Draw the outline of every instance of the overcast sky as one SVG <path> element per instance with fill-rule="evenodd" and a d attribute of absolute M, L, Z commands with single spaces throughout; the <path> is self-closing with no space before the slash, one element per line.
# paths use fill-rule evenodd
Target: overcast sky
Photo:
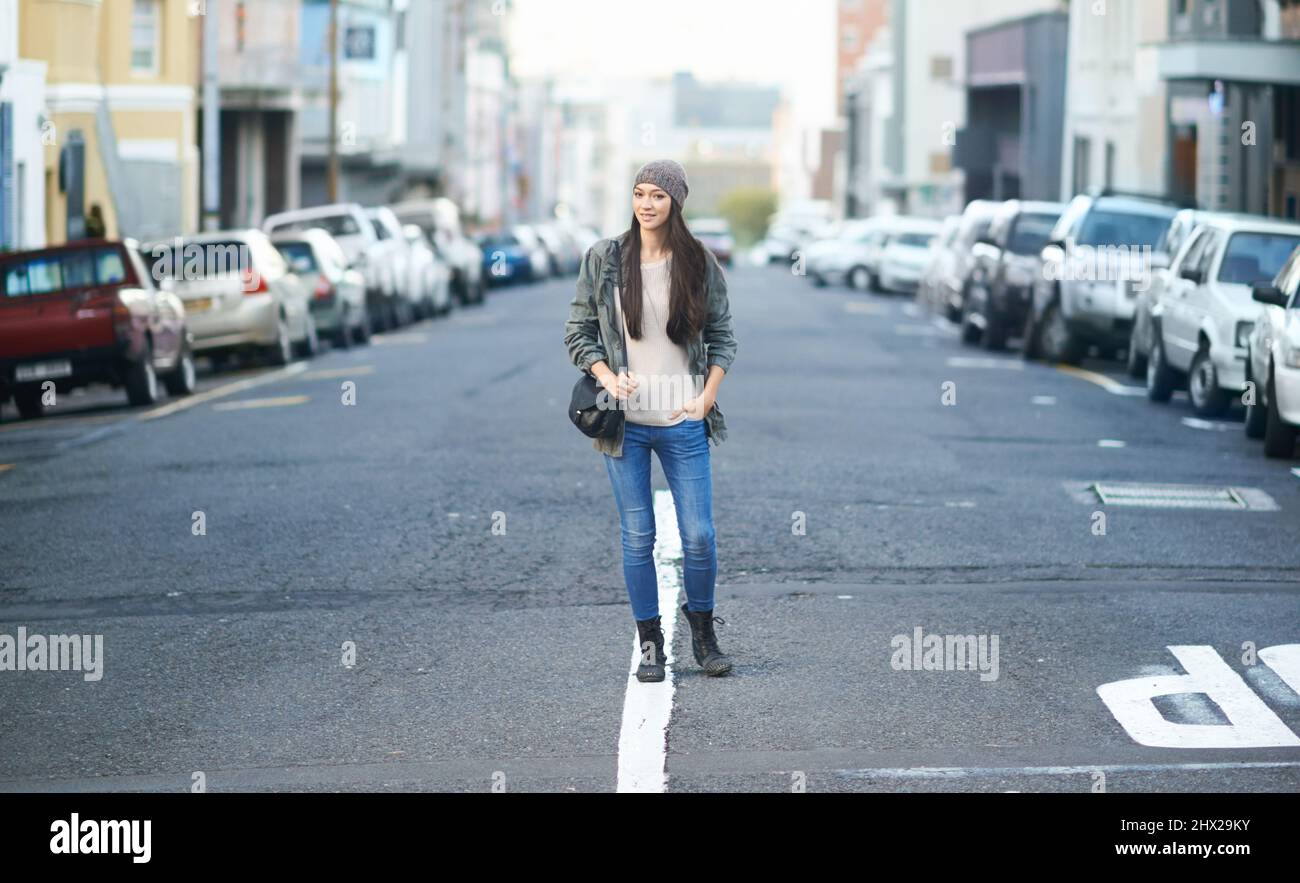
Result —
<path fill-rule="evenodd" d="M 518 75 L 567 74 L 587 79 L 618 76 L 667 76 L 684 69 L 702 80 L 739 80 L 779 86 L 793 102 L 796 116 L 803 122 L 830 124 L 835 117 L 835 0 L 515 0 L 511 24 L 512 68 Z"/>

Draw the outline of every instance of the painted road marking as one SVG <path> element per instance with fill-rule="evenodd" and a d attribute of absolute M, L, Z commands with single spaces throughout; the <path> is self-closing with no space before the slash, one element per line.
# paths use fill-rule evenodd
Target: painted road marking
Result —
<path fill-rule="evenodd" d="M 1057 404 L 1057 399 L 1053 396 L 1034 396 L 1031 400 L 1031 404 L 1042 406 L 1053 406 Z"/>
<path fill-rule="evenodd" d="M 1193 772 L 1225 770 L 1264 769 L 1279 769 L 1300 767 L 1300 761 L 1245 761 L 1241 762 L 1220 762 L 1148 764 L 1107 764 L 1060 766 L 980 767 L 930 767 L 884 768 L 834 771 L 836 775 L 849 778 L 939 779 L 1020 775 L 1071 775 L 1088 774 L 1098 771 L 1109 773 L 1168 772 Z"/>
<path fill-rule="evenodd" d="M 671 714 L 674 685 L 672 642 L 676 618 L 679 581 L 676 562 L 682 559 L 682 549 L 671 491 L 658 489 L 653 496 L 656 531 L 654 554 L 659 592 L 659 607 L 668 663 L 664 682 L 643 684 L 635 678 L 635 671 L 642 657 L 639 636 L 634 634 L 632 659 L 625 698 L 619 742 L 617 792 L 659 793 L 665 791 L 666 737 Z"/>
<path fill-rule="evenodd" d="M 901 307 L 901 312 L 905 315 L 912 318 L 918 318 L 922 316 L 922 311 L 918 305 L 913 302 L 906 302 Z"/>
<path fill-rule="evenodd" d="M 375 370 L 374 365 L 364 365 L 351 368 L 344 368 L 313 371 L 302 374 L 300 379 L 309 380 L 331 379 L 373 374 Z"/>
<path fill-rule="evenodd" d="M 1109 439 L 1102 439 L 1097 441 L 1097 446 L 1103 448 L 1125 448 L 1127 443 L 1121 440 Z"/>
<path fill-rule="evenodd" d="M 1255 748 L 1300 746 L 1300 740 L 1210 645 L 1178 645 L 1167 647 L 1188 674 L 1139 677 L 1100 685 L 1095 692 L 1134 741 L 1150 747 L 1183 748 Z M 1177 723 L 1167 720 L 1152 700 L 1158 697 L 1203 693 L 1228 719 L 1228 724 Z M 1295 645 L 1260 650 L 1260 659 L 1267 653 L 1277 658 L 1280 650 L 1288 676 L 1296 674 L 1294 656 L 1287 648 Z"/>
<path fill-rule="evenodd" d="M 856 300 L 845 302 L 844 306 L 845 312 L 852 313 L 870 315 L 877 315 L 886 314 L 891 311 L 884 305 L 872 302 Z"/>
<path fill-rule="evenodd" d="M 911 336 L 934 337 L 940 336 L 941 332 L 933 326 L 929 325 L 899 324 L 894 327 L 895 334 L 901 336 Z"/>
<path fill-rule="evenodd" d="M 309 397 L 304 395 L 290 396 L 244 400 L 232 402 L 224 402 L 213 405 L 213 410 L 220 411 L 227 411 L 247 409 L 256 409 L 297 405 L 309 401 Z"/>
<path fill-rule="evenodd" d="M 143 421 L 161 418 L 208 402 L 305 372 L 308 366 L 303 362 L 297 362 L 272 372 L 238 381 L 178 400 L 140 415 L 139 419 Z"/>
<path fill-rule="evenodd" d="M 0 464 L 0 473 L 8 471 L 13 469 L 14 464 Z"/>
<path fill-rule="evenodd" d="M 1024 370 L 1024 361 L 1018 359 L 1014 360 L 1010 359 L 955 356 L 947 358 L 947 365 L 951 367 L 964 368 L 998 369 L 1020 371 Z"/>
<path fill-rule="evenodd" d="M 1258 488 L 1239 486 L 1221 486 L 1099 481 L 1089 482 L 1065 482 L 1064 487 L 1076 502 L 1097 505 L 1157 508 L 1204 509 L 1226 511 L 1279 511 L 1279 506 L 1268 493 Z"/>
<path fill-rule="evenodd" d="M 1057 364 L 1055 367 L 1062 372 L 1094 384 L 1114 395 L 1137 397 L 1138 396 L 1146 396 L 1147 392 L 1145 388 L 1125 385 L 1105 375 L 1069 365 Z"/>
<path fill-rule="evenodd" d="M 1240 429 L 1240 425 L 1221 421 L 1211 421 L 1193 417 L 1182 417 L 1181 423 L 1190 428 L 1209 431 L 1228 431 L 1236 429 Z"/>
<path fill-rule="evenodd" d="M 372 339 L 372 344 L 379 345 L 414 345 L 423 343 L 427 341 L 427 335 L 423 333 L 402 333 L 390 335 L 375 335 Z"/>

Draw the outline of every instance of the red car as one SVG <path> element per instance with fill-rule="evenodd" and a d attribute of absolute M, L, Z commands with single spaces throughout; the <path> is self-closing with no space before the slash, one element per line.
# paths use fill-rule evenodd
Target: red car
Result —
<path fill-rule="evenodd" d="M 0 253 L 0 405 L 12 398 L 23 418 L 41 416 L 47 381 L 58 393 L 99 381 L 125 388 L 131 405 L 151 405 L 160 398 L 160 381 L 171 395 L 189 395 L 195 389 L 195 371 L 183 304 L 172 292 L 158 288 L 145 270 L 134 241 L 85 240 L 35 251 Z"/>

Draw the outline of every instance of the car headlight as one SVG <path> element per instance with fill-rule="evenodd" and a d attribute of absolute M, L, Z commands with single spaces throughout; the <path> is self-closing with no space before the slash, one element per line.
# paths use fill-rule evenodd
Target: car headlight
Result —
<path fill-rule="evenodd" d="M 1254 323 L 1250 321 L 1240 321 L 1236 324 L 1235 337 L 1235 342 L 1237 347 L 1244 348 L 1248 346 L 1249 339 L 1254 330 Z"/>
<path fill-rule="evenodd" d="M 1280 347 L 1282 359 L 1287 368 L 1300 369 L 1300 342 L 1290 338 L 1284 338 L 1281 343 Z"/>

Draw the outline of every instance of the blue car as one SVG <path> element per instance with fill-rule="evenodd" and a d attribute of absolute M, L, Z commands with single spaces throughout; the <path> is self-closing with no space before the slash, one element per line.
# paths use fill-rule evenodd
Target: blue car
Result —
<path fill-rule="evenodd" d="M 512 233 L 491 233 L 478 236 L 477 241 L 483 253 L 483 277 L 492 287 L 515 282 L 524 282 L 531 281 L 533 277 L 532 263 L 528 251 Z"/>

